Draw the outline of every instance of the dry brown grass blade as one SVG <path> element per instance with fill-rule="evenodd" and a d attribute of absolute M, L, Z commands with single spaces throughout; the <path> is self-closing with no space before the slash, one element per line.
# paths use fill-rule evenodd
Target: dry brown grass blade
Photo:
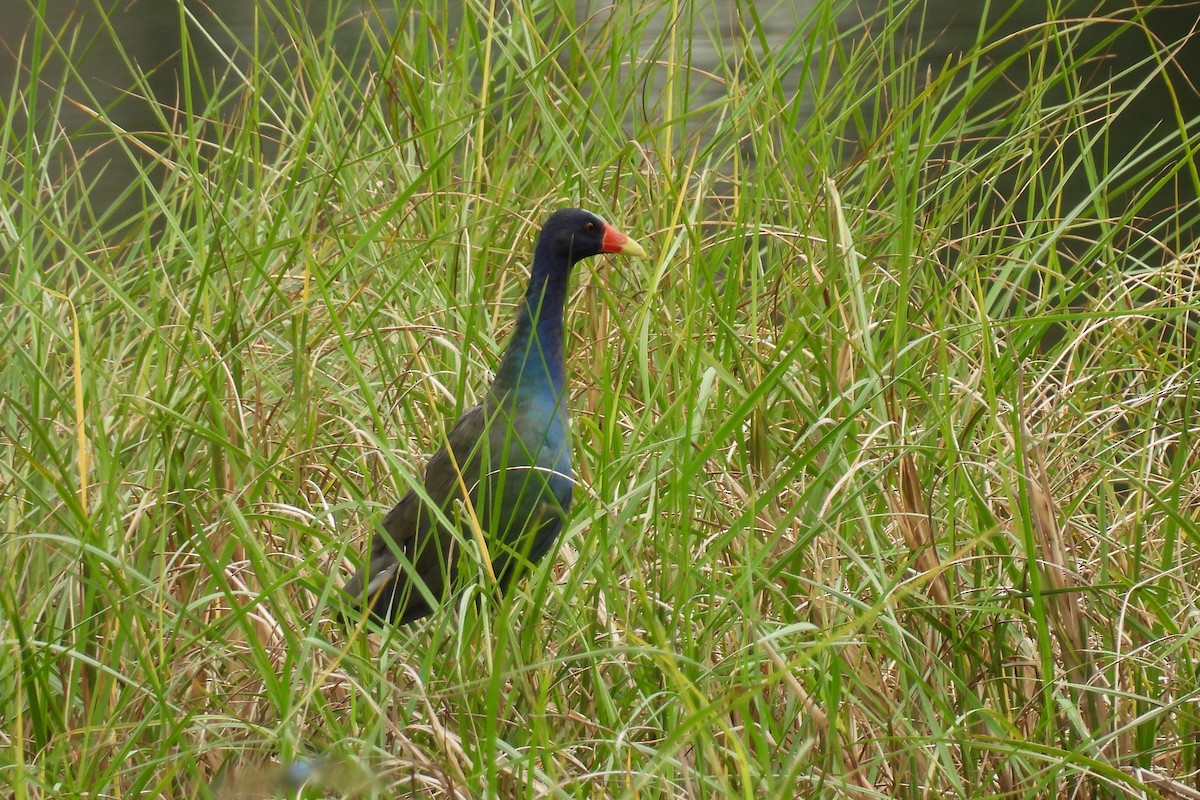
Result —
<path fill-rule="evenodd" d="M 776 669 L 780 671 L 788 691 L 801 703 L 821 738 L 828 741 L 830 733 L 828 717 L 823 710 L 816 705 L 804 687 L 794 675 L 791 667 L 765 637 L 759 637 L 759 643 Z M 841 748 L 846 774 L 857 788 L 873 791 L 870 796 L 874 796 L 873 787 L 867 782 L 857 758 L 855 743 L 851 741 Z"/>
<path fill-rule="evenodd" d="M 837 351 L 836 372 L 836 381 L 840 392 L 844 392 L 848 386 L 852 383 L 854 375 L 854 353 L 849 341 L 845 341 Z M 848 320 L 843 323 L 849 325 Z"/>
<path fill-rule="evenodd" d="M 1129 774 L 1135 779 L 1153 788 L 1167 797 L 1183 800 L 1200 800 L 1200 792 L 1180 782 L 1164 776 L 1150 770 L 1141 768 L 1133 768 L 1128 770 Z"/>
<path fill-rule="evenodd" d="M 1039 551 L 1037 559 L 1048 588 L 1047 600 L 1066 676 L 1073 683 L 1093 686 L 1102 683 L 1087 643 L 1086 624 L 1078 590 L 1083 585 L 1069 557 L 1063 530 L 1058 521 L 1060 511 L 1053 501 L 1044 461 L 1039 450 L 1034 448 L 1026 457 L 1031 473 L 1027 481 L 1031 517 Z M 1095 696 L 1080 698 L 1077 692 L 1076 697 L 1093 731 L 1102 730 L 1107 716 L 1102 703 L 1097 702 Z"/>
<path fill-rule="evenodd" d="M 1083 616 L 1074 591 L 1080 584 L 1068 558 L 1066 545 L 1057 518 L 1058 509 L 1054 505 L 1040 454 L 1034 452 L 1029 459 L 1034 472 L 1028 482 L 1031 517 L 1039 548 L 1039 561 L 1043 567 L 1043 573 L 1052 595 L 1051 606 L 1060 635 L 1060 646 L 1068 666 L 1080 663 L 1084 656 L 1085 645 Z"/>
<path fill-rule="evenodd" d="M 888 493 L 888 503 L 897 521 L 898 526 L 906 543 L 915 556 L 918 568 L 925 575 L 929 576 L 928 593 L 938 605 L 947 606 L 950 602 L 950 588 L 936 546 L 928 512 L 924 502 L 919 476 L 911 455 L 906 454 L 899 459 L 898 496 Z"/>

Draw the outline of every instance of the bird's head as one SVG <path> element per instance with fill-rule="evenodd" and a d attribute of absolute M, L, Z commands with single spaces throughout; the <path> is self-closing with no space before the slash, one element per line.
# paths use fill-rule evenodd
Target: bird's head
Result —
<path fill-rule="evenodd" d="M 613 253 L 646 258 L 646 253 L 639 244 L 594 214 L 577 208 L 569 208 L 556 211 L 547 219 L 542 228 L 537 249 L 548 253 L 557 259 L 565 259 L 570 265 L 584 258 L 604 253 Z"/>

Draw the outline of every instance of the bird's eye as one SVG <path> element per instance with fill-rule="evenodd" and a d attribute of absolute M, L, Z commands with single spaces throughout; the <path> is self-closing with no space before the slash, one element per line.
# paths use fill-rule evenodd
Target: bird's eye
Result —
<path fill-rule="evenodd" d="M 585 232 L 590 234 L 595 233 L 596 229 L 595 223 L 591 222 L 587 222 L 584 227 Z"/>

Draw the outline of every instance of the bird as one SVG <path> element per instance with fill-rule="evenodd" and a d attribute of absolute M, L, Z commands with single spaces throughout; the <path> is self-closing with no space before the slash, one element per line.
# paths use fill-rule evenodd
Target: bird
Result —
<path fill-rule="evenodd" d="M 479 548 L 485 570 L 503 595 L 515 580 L 552 550 L 571 508 L 574 483 L 564 353 L 564 318 L 570 272 L 577 262 L 602 253 L 647 258 L 642 246 L 593 213 L 573 207 L 555 211 L 545 220 L 537 237 L 528 288 L 517 312 L 515 325 L 490 385 L 479 404 L 464 412 L 449 430 L 445 443 L 428 460 L 420 488 L 411 488 L 384 517 L 373 538 L 366 563 L 344 586 L 345 593 L 376 623 L 404 625 L 430 615 L 466 581 L 460 543 L 473 540 Z"/>

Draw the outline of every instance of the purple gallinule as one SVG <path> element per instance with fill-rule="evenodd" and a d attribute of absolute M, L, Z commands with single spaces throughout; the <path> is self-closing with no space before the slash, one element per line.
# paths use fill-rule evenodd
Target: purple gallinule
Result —
<path fill-rule="evenodd" d="M 461 584 L 460 555 L 462 541 L 477 541 L 490 559 L 491 573 L 503 593 L 524 570 L 544 557 L 559 536 L 572 501 L 573 478 L 564 357 L 564 315 L 570 269 L 581 259 L 604 253 L 646 257 L 642 247 L 598 217 L 580 209 L 562 209 L 545 221 L 536 244 L 529 286 L 518 313 L 515 328 L 490 387 L 480 403 L 463 414 L 451 428 L 445 445 L 428 460 L 422 490 L 410 490 L 383 519 L 382 530 L 373 539 L 368 563 L 347 582 L 345 591 L 377 620 L 404 624 L 428 615 Z"/>

